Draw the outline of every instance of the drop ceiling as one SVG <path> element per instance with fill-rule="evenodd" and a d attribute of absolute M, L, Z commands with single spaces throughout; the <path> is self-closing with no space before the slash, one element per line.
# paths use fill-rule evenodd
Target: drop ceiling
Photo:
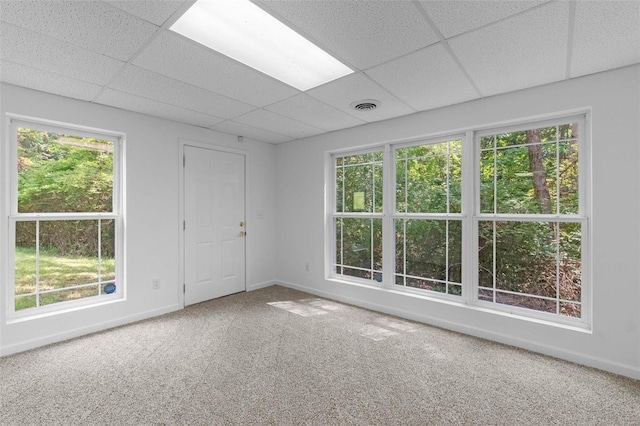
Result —
<path fill-rule="evenodd" d="M 640 1 L 534 0 L 367 1 L 363 0 L 284 1 L 254 0 L 258 5 L 352 68 L 355 73 L 304 92 L 300 91 L 181 36 L 167 29 L 194 2 L 171 0 L 111 1 L 0 1 L 0 81 L 19 86 L 199 126 L 268 143 L 282 143 L 368 123 L 640 63 Z M 363 99 L 375 99 L 381 102 L 375 110 L 357 112 L 350 104 Z"/>

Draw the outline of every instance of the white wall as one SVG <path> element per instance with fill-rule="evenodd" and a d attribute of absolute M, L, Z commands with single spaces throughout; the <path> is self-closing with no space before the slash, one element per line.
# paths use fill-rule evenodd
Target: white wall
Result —
<path fill-rule="evenodd" d="M 3 124 L 1 136 L 0 151 L 6 155 L 6 112 L 122 132 L 126 133 L 126 276 L 127 294 L 126 301 L 11 324 L 7 324 L 3 308 L 0 323 L 0 354 L 7 354 L 120 324 L 179 309 L 182 281 L 179 275 L 179 242 L 181 237 L 179 217 L 179 179 L 180 167 L 179 140 L 183 139 L 243 150 L 247 152 L 246 182 L 247 190 L 246 218 L 247 224 L 247 285 L 249 289 L 272 283 L 275 277 L 275 221 L 276 215 L 275 192 L 275 146 L 245 139 L 245 143 L 239 144 L 235 137 L 196 127 L 7 85 L 0 85 L 0 112 Z M 6 213 L 5 173 L 3 160 L 0 175 L 0 212 Z M 0 264 L 5 268 L 6 246 L 3 241 L 0 250 Z M 151 290 L 151 278 L 158 278 L 162 281 L 160 290 Z M 0 306 L 5 307 L 5 295 L 3 290 L 0 296 Z M 262 211 L 262 218 L 257 217 L 257 211 Z M 0 280 L 6 279 L 2 272 Z M 2 290 L 7 284 L 2 282 Z"/>
<path fill-rule="evenodd" d="M 0 115 L 4 123 L 0 138 L 0 152 L 4 152 L 6 135 L 5 116 L 7 112 L 124 132 L 127 136 L 126 158 L 127 176 L 127 301 L 8 325 L 3 314 L 0 323 L 0 354 L 7 354 L 169 311 L 179 309 L 179 138 L 247 150 L 247 286 L 251 289 L 272 283 L 276 278 L 285 285 L 545 353 L 640 379 L 640 65 L 574 80 L 508 94 L 275 146 L 248 140 L 240 146 L 233 136 L 151 117 L 0 84 Z M 391 292 L 325 280 L 324 270 L 324 158 L 326 151 L 401 139 L 588 107 L 592 108 L 593 206 L 593 332 L 586 333 Z M 151 290 L 151 277 L 162 279 L 161 290 Z M 5 266 L 6 244 L 0 244 L 0 265 Z M 5 190 L 5 169 L 0 172 L 0 189 Z M 0 196 L 0 212 L 6 212 L 4 192 Z M 305 261 L 310 263 L 310 272 L 304 272 Z M 0 307 L 6 302 L 1 294 Z"/>
<path fill-rule="evenodd" d="M 277 146 L 278 236 L 278 277 L 286 285 L 321 295 L 522 347 L 640 379 L 640 94 L 640 66 L 633 66 L 570 81 L 544 86 L 318 136 Z M 367 287 L 326 280 L 324 270 L 324 161 L 326 151 L 379 143 L 566 111 L 592 107 L 592 159 L 593 327 L 590 333 L 518 318 Z M 304 263 L 310 262 L 310 272 L 305 272 Z"/>

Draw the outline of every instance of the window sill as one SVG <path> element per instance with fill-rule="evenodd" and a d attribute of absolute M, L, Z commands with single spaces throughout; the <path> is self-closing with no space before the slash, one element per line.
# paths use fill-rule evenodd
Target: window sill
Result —
<path fill-rule="evenodd" d="M 441 303 L 459 307 L 468 307 L 466 301 L 462 300 L 454 300 L 449 297 L 454 297 L 459 298 L 455 296 L 449 296 L 445 295 L 441 296 L 435 296 L 428 294 L 420 294 L 414 291 L 392 288 L 383 287 L 382 284 L 378 285 L 370 284 L 363 281 L 353 281 L 341 278 L 337 276 L 331 276 L 326 279 L 332 282 L 349 285 L 380 291 L 389 294 L 395 294 L 417 299 L 433 302 Z"/>
<path fill-rule="evenodd" d="M 564 322 L 562 317 L 557 320 L 543 318 L 544 314 L 532 311 L 530 315 L 514 311 L 508 307 L 504 307 L 494 308 L 480 305 L 473 303 L 469 303 L 465 300 L 453 300 L 449 298 L 454 296 L 434 296 L 427 294 L 417 294 L 416 292 L 399 289 L 383 287 L 382 285 L 375 285 L 364 282 L 352 281 L 336 276 L 329 276 L 327 280 L 335 283 L 348 285 L 400 296 L 432 302 L 456 307 L 517 320 L 583 333 L 592 334 L 592 328 L 590 324 L 579 320 L 573 321 L 569 318 Z"/>
<path fill-rule="evenodd" d="M 114 295 L 105 296 L 101 301 L 93 300 L 83 300 L 70 302 L 64 306 L 53 306 L 49 308 L 34 309 L 27 312 L 16 312 L 7 314 L 6 324 L 8 325 L 42 319 L 50 317 L 84 310 L 86 309 L 99 307 L 125 301 L 126 299 L 121 295 Z"/>

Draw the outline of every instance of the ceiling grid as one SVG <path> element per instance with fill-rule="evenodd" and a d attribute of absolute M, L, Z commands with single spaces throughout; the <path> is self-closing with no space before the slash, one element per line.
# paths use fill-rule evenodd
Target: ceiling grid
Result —
<path fill-rule="evenodd" d="M 388 1 L 330 0 L 316 1 L 252 0 L 259 6 L 350 67 L 354 73 L 303 92 L 171 31 L 169 27 L 193 4 L 193 0 L 72 1 L 31 1 L 0 0 L 0 82 L 168 119 L 275 144 L 517 90 L 640 63 L 640 2 L 631 0 L 556 0 L 488 1 L 466 0 L 445 1 L 423 0 Z M 358 112 L 350 106 L 366 98 L 379 101 L 377 109 Z"/>

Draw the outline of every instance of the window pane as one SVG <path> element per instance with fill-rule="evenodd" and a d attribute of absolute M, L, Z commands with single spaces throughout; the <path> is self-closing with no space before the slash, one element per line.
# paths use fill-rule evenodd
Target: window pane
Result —
<path fill-rule="evenodd" d="M 407 181 L 407 160 L 396 160 L 396 211 L 404 213 L 408 211 L 407 208 Z M 406 148 L 396 152 L 397 157 L 400 157 L 401 153 L 406 153 Z"/>
<path fill-rule="evenodd" d="M 578 318 L 582 317 L 581 316 L 581 305 L 577 303 L 571 303 L 561 302 L 560 305 L 560 313 L 563 315 Z"/>
<path fill-rule="evenodd" d="M 478 255 L 479 267 L 479 280 L 478 285 L 482 287 L 493 288 L 494 284 L 493 249 L 494 250 L 493 238 L 494 234 L 494 221 L 481 221 L 478 225 L 479 232 L 478 237 L 479 257 Z"/>
<path fill-rule="evenodd" d="M 559 174 L 560 210 L 560 214 L 577 214 L 579 210 L 578 197 L 578 142 L 561 142 L 558 146 Z"/>
<path fill-rule="evenodd" d="M 527 141 L 527 136 L 526 131 L 516 131 L 512 132 L 500 134 L 497 134 L 495 137 L 496 147 L 505 147 L 509 146 L 525 144 Z"/>
<path fill-rule="evenodd" d="M 98 251 L 98 220 L 88 220 L 84 221 L 40 221 L 40 243 L 39 266 L 40 292 L 48 292 L 40 295 L 41 305 L 49 304 L 98 294 L 98 270 L 99 266 Z M 92 286 L 61 291 L 70 287 L 74 287 L 91 283 Z"/>
<path fill-rule="evenodd" d="M 36 285 L 37 281 L 36 254 L 36 222 L 16 222 L 16 229 L 15 266 L 15 311 L 36 306 Z"/>
<path fill-rule="evenodd" d="M 518 307 L 525 308 L 548 313 L 556 313 L 557 309 L 555 300 L 550 300 L 525 296 L 526 295 L 504 293 L 497 290 L 495 295 L 497 303 Z"/>
<path fill-rule="evenodd" d="M 374 169 L 374 189 L 375 193 L 374 204 L 374 211 L 377 213 L 381 213 L 383 210 L 383 168 L 382 163 L 377 163 L 373 165 Z"/>
<path fill-rule="evenodd" d="M 92 285 L 94 286 L 67 288 L 69 289 L 59 288 L 52 292 L 45 292 L 40 295 L 40 306 L 48 305 L 60 302 L 74 300 L 98 295 L 98 290 L 96 285 Z"/>
<path fill-rule="evenodd" d="M 338 218 L 336 222 L 336 257 L 338 274 L 343 266 L 343 274 L 370 279 L 380 282 L 382 281 L 382 219 Z M 339 259 L 343 263 L 338 263 Z"/>
<path fill-rule="evenodd" d="M 501 290 L 552 297 L 556 298 L 556 237 L 555 232 L 556 224 L 536 222 L 496 222 L 496 288 Z"/>
<path fill-rule="evenodd" d="M 559 266 L 560 278 L 560 298 L 564 300 L 580 302 L 581 298 L 581 236 L 582 228 L 580 223 L 560 223 L 560 237 L 559 256 L 560 262 Z M 571 304 L 567 306 L 567 311 L 571 311 L 572 308 L 580 307 L 577 305 Z"/>
<path fill-rule="evenodd" d="M 493 301 L 493 293 L 491 289 L 495 289 L 496 302 L 530 309 L 576 317 L 580 317 L 581 283 L 581 223 L 548 222 L 480 221 L 479 228 L 479 299 Z M 493 243 L 495 237 L 495 248 Z"/>
<path fill-rule="evenodd" d="M 447 159 L 446 155 L 434 155 L 426 157 L 409 159 L 407 161 L 407 212 L 447 212 Z"/>
<path fill-rule="evenodd" d="M 336 273 L 342 274 L 342 265 L 344 264 L 343 253 L 343 230 L 344 224 L 342 218 L 336 218 L 334 223 L 335 235 L 335 253 Z"/>
<path fill-rule="evenodd" d="M 447 255 L 446 246 L 446 221 L 418 220 L 408 220 L 406 228 L 406 274 L 418 277 L 433 278 L 440 280 L 446 280 L 446 259 Z"/>
<path fill-rule="evenodd" d="M 495 151 L 492 150 L 488 151 L 481 151 L 480 156 L 480 213 L 494 213 L 495 210 L 494 205 L 494 181 L 495 167 L 494 163 L 495 157 Z"/>
<path fill-rule="evenodd" d="M 481 142 L 480 140 L 481 148 L 482 149 L 492 149 L 494 146 L 495 135 L 490 135 L 492 136 L 485 136 L 481 137 Z"/>
<path fill-rule="evenodd" d="M 449 182 L 448 186 L 449 192 L 449 213 L 461 213 L 462 191 L 462 141 L 458 140 L 449 142 L 449 176 L 448 174 Z"/>
<path fill-rule="evenodd" d="M 115 219 L 106 220 L 71 220 L 18 222 L 16 228 L 16 281 L 15 290 L 16 298 L 15 309 L 17 310 L 99 295 L 113 293 L 117 285 L 115 271 Z"/>
<path fill-rule="evenodd" d="M 577 123 L 564 125 L 499 134 L 481 138 L 480 169 L 480 195 L 481 201 L 480 212 L 485 213 L 531 214 L 578 214 L 578 160 Z M 497 197 L 495 210 L 493 204 L 494 192 Z M 495 148 L 491 142 L 494 136 L 496 141 Z"/>
<path fill-rule="evenodd" d="M 336 166 L 336 207 L 338 212 L 382 212 L 382 160 L 373 154 L 363 155 L 349 156 L 343 158 L 343 167 Z"/>
<path fill-rule="evenodd" d="M 550 144 L 535 144 L 498 150 L 496 154 L 497 174 L 496 179 L 497 201 L 497 213 L 556 213 L 555 185 L 556 171 L 556 146 L 554 142 Z"/>
<path fill-rule="evenodd" d="M 461 294 L 460 287 L 450 285 L 461 282 L 461 221 L 433 220 L 411 220 L 401 219 L 395 221 L 396 233 L 396 284 L 435 291 L 454 294 Z"/>
<path fill-rule="evenodd" d="M 461 141 L 458 140 L 403 148 L 396 151 L 396 211 L 401 212 L 424 213 L 437 213 L 460 212 L 461 200 Z"/>
<path fill-rule="evenodd" d="M 18 213 L 43 212 L 111 212 L 113 195 L 113 143 L 110 141 L 42 131 L 23 128 L 19 128 L 17 136 L 18 144 Z"/>
<path fill-rule="evenodd" d="M 462 283 L 462 222 L 451 220 L 447 221 L 448 229 L 448 244 L 449 248 L 448 253 L 448 282 Z"/>
<path fill-rule="evenodd" d="M 336 212 L 344 212 L 344 167 L 336 167 L 336 182 L 335 186 L 336 192 Z M 340 157 L 338 160 L 342 160 Z"/>
<path fill-rule="evenodd" d="M 100 265 L 100 276 L 101 288 L 100 293 L 104 293 L 104 286 L 111 283 L 117 285 L 119 284 L 115 282 L 116 277 L 115 272 L 116 265 L 115 262 L 115 249 L 116 245 L 115 238 L 115 220 L 101 220 L 101 242 Z"/>
<path fill-rule="evenodd" d="M 479 289 L 478 294 L 478 299 L 484 301 L 490 302 L 494 302 L 494 296 L 495 292 L 492 290 L 483 289 Z"/>

